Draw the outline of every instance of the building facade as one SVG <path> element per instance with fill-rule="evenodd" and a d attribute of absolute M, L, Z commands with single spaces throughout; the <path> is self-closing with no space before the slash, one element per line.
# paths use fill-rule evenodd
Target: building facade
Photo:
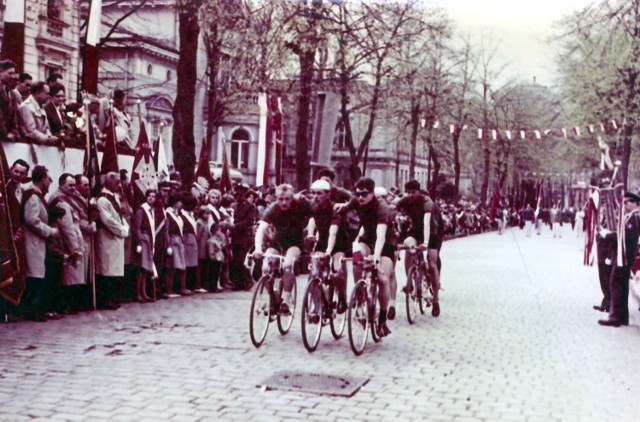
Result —
<path fill-rule="evenodd" d="M 75 101 L 77 96 L 80 55 L 80 18 L 78 2 L 71 0 L 28 0 L 25 6 L 25 24 L 24 68 L 22 71 L 30 74 L 35 81 L 46 80 L 48 76 L 54 73 L 61 74 L 66 88 L 68 101 Z M 4 42 L 4 14 L 7 0 L 0 0 L 0 34 L 2 42 Z"/>

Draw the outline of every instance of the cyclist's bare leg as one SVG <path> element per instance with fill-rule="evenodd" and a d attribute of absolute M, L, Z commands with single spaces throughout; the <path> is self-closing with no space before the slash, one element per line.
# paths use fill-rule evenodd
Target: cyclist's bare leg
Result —
<path fill-rule="evenodd" d="M 344 260 L 344 252 L 338 252 L 333 255 L 333 263 L 334 267 L 332 269 L 333 276 L 332 277 L 332 281 L 338 293 L 338 297 L 341 302 L 346 304 L 347 276 L 347 270 L 346 263 Z"/>
<path fill-rule="evenodd" d="M 283 263 L 283 286 L 284 290 L 283 299 L 285 303 L 289 303 L 291 299 L 291 294 L 295 280 L 294 266 L 296 259 L 301 255 L 301 251 L 298 247 L 292 246 L 286 252 L 285 257 Z"/>
<path fill-rule="evenodd" d="M 433 299 L 435 303 L 438 303 L 438 295 L 440 283 L 440 280 L 438 268 L 438 249 L 427 249 L 427 261 L 431 284 L 433 291 Z"/>
<path fill-rule="evenodd" d="M 365 257 L 371 254 L 371 252 L 369 248 L 366 244 L 358 242 L 354 242 L 352 247 L 353 253 L 353 257 L 352 262 L 354 282 L 358 283 L 357 282 L 363 278 L 363 261 Z"/>
<path fill-rule="evenodd" d="M 387 311 L 389 305 L 390 293 L 390 285 L 391 273 L 393 272 L 394 266 L 392 259 L 388 257 L 383 256 L 379 265 L 378 273 L 379 289 L 379 293 L 378 298 L 380 303 L 380 307 L 381 311 Z"/>

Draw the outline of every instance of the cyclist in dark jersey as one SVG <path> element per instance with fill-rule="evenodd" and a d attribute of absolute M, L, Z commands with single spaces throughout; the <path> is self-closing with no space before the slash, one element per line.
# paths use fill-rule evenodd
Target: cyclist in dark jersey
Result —
<path fill-rule="evenodd" d="M 276 201 L 270 205 L 259 223 L 255 239 L 255 247 L 254 258 L 259 261 L 263 256 L 263 242 L 265 233 L 270 223 L 275 229 L 275 246 L 279 247 L 279 251 L 274 247 L 268 248 L 267 253 L 282 253 L 285 257 L 283 263 L 283 284 L 284 290 L 280 312 L 284 314 L 290 313 L 288 304 L 292 301 L 291 293 L 295 282 L 294 264 L 304 247 L 304 230 L 312 213 L 311 204 L 304 198 L 294 198 L 293 187 L 288 184 L 281 184 L 275 189 Z"/>
<path fill-rule="evenodd" d="M 356 182 L 355 197 L 345 207 L 341 208 L 341 212 L 348 211 L 354 209 L 358 214 L 361 226 L 358 237 L 353 246 L 353 271 L 355 280 L 360 280 L 362 276 L 362 265 L 364 257 L 371 255 L 378 264 L 378 277 L 380 285 L 379 292 L 380 311 L 379 318 L 379 335 L 385 336 L 391 333 L 386 323 L 390 292 L 389 283 L 391 275 L 394 270 L 397 241 L 392 222 L 389 207 L 374 197 L 375 181 L 369 178 L 362 178 Z"/>
<path fill-rule="evenodd" d="M 333 257 L 333 262 L 335 275 L 333 279 L 333 284 L 337 287 L 339 300 L 337 311 L 341 314 L 345 312 L 346 308 L 346 263 L 342 259 L 351 246 L 344 216 L 340 213 L 333 210 L 333 203 L 330 198 L 331 186 L 324 180 L 317 180 L 311 186 L 310 193 L 313 197 L 314 201 L 312 205 L 313 211 L 313 216 L 309 222 L 307 229 L 310 236 L 317 230 L 318 234 L 316 249 L 318 251 L 325 251 L 327 255 Z"/>
<path fill-rule="evenodd" d="M 434 207 L 434 203 L 429 196 L 422 194 L 419 181 L 411 180 L 405 184 L 405 189 L 406 195 L 396 205 L 399 212 L 406 214 L 409 218 L 411 222 L 411 226 L 404 240 L 404 246 L 416 246 L 421 243 L 426 247 L 425 260 L 431 278 L 433 293 L 433 299 L 432 316 L 437 317 L 440 313 L 440 308 L 438 298 L 439 284 L 438 257 L 442 242 L 442 234 L 438 232 L 436 221 L 432 218 Z M 405 259 L 405 273 L 413 263 Z"/>

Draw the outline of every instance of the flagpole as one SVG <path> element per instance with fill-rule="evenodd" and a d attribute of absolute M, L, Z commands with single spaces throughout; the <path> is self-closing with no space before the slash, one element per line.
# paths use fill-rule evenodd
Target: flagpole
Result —
<path fill-rule="evenodd" d="M 90 233 L 90 248 L 88 265 L 89 263 L 89 282 L 91 283 L 92 291 L 92 300 L 93 310 L 97 309 L 96 291 L 95 272 L 95 235 Z M 85 129 L 86 141 L 86 153 L 87 161 L 86 163 L 87 169 L 91 166 L 90 139 L 92 127 L 90 124 L 90 115 L 89 108 L 90 102 L 86 97 L 82 100 L 85 107 L 86 123 L 85 122 L 86 131 Z M 87 201 L 88 219 L 91 215 L 91 194 Z"/>
<path fill-rule="evenodd" d="M 136 103 L 138 112 L 139 128 L 143 127 L 142 126 L 143 122 L 141 108 L 141 101 L 139 98 Z M 140 130 L 142 129 L 138 129 Z"/>

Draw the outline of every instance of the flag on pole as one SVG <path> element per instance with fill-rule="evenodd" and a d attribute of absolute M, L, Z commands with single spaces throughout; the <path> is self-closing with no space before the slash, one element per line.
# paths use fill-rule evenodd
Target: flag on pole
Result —
<path fill-rule="evenodd" d="M 616 119 L 611 119 L 611 124 L 614 130 L 617 130 L 618 128 L 618 123 Z"/>
<path fill-rule="evenodd" d="M 157 178 L 148 137 L 144 123 L 142 123 L 140 128 L 131 175 L 131 185 L 133 188 L 133 207 L 136 209 L 146 202 L 145 194 L 148 189 L 158 190 Z"/>
<path fill-rule="evenodd" d="M 512 140 L 512 131 L 510 130 L 506 130 L 506 135 L 508 139 L 508 140 Z"/>
<path fill-rule="evenodd" d="M 478 131 L 478 139 L 483 139 L 484 135 L 484 129 L 479 128 Z"/>
<path fill-rule="evenodd" d="M 534 133 L 537 139 L 540 140 L 542 138 L 541 131 L 539 130 L 534 130 Z"/>
<path fill-rule="evenodd" d="M 595 259 L 595 238 L 598 227 L 599 197 L 599 190 L 594 189 L 588 199 L 585 208 L 585 216 L 584 220 L 585 230 L 585 242 L 583 258 L 583 265 L 588 266 L 592 266 Z"/>
<path fill-rule="evenodd" d="M 427 120 L 425 119 L 420 119 L 420 126 L 423 128 L 427 127 L 426 126 L 426 124 Z"/>
<path fill-rule="evenodd" d="M 567 138 L 567 130 L 566 128 L 562 128 L 561 131 L 563 135 L 564 138 Z"/>
<path fill-rule="evenodd" d="M 227 158 L 226 148 L 226 144 L 223 140 L 222 145 L 222 156 L 223 154 L 222 160 L 223 164 L 220 182 L 220 190 L 223 194 L 227 192 L 231 192 L 233 188 L 232 180 L 230 174 Z"/>
<path fill-rule="evenodd" d="M 527 138 L 527 132 L 525 130 L 521 130 L 520 133 L 520 137 L 522 140 L 526 140 Z"/>
<path fill-rule="evenodd" d="M 574 133 L 576 137 L 580 137 L 581 135 L 581 131 L 580 127 L 574 127 L 573 129 L 573 133 Z"/>
<path fill-rule="evenodd" d="M 102 0 L 91 0 L 88 19 L 84 57 L 82 79 L 82 89 L 87 92 L 93 94 L 97 94 L 98 88 L 98 68 L 99 58 L 98 49 L 101 33 L 101 22 Z"/>
<path fill-rule="evenodd" d="M 492 139 L 495 140 L 497 140 L 498 136 L 498 131 L 494 129 L 495 130 L 491 130 L 492 135 Z"/>
<path fill-rule="evenodd" d="M 25 0 L 8 0 L 5 5 L 4 18 L 4 30 L 2 46 L 2 58 L 11 60 L 15 62 L 17 67 L 17 72 L 20 73 L 24 71 L 24 55 L 25 33 Z"/>
<path fill-rule="evenodd" d="M 588 126 L 588 130 L 590 134 L 593 134 L 595 132 L 595 128 L 593 124 L 589 124 Z"/>
<path fill-rule="evenodd" d="M 95 135 L 91 119 L 88 119 L 87 133 L 88 139 L 87 147 L 85 151 L 83 169 L 83 173 L 89 180 L 91 196 L 96 198 L 100 193 L 101 189 L 100 180 L 100 170 L 95 139 Z"/>
<path fill-rule="evenodd" d="M 450 134 L 455 134 L 457 131 L 457 126 L 453 124 L 451 124 L 450 127 Z"/>
<path fill-rule="evenodd" d="M 22 262 L 18 253 L 18 247 L 15 240 L 16 233 L 20 228 L 18 209 L 13 210 L 10 208 L 17 208 L 17 201 L 14 201 L 14 206 L 11 206 L 11 202 L 9 195 L 16 194 L 7 189 L 8 180 L 10 179 L 10 171 L 2 143 L 0 141 L 0 248 L 0 289 L 14 283 L 14 277 L 20 273 Z M 1 290 L 0 295 L 5 296 Z"/>
<path fill-rule="evenodd" d="M 492 222 L 495 221 L 495 217 L 497 209 L 500 203 L 501 197 L 501 190 L 500 181 L 497 179 L 494 184 L 494 189 L 491 200 L 489 213 L 489 217 Z"/>
<path fill-rule="evenodd" d="M 164 143 L 162 135 L 162 129 L 161 129 L 156 145 L 153 158 L 154 166 L 157 172 L 157 178 L 158 182 L 169 181 L 169 173 L 168 164 L 166 158 Z"/>
<path fill-rule="evenodd" d="M 276 185 L 280 184 L 282 179 L 282 158 L 283 136 L 283 127 L 282 123 L 283 119 L 281 97 L 274 97 L 274 120 L 273 129 L 275 137 L 275 181 Z"/>
<path fill-rule="evenodd" d="M 259 122 L 258 147 L 256 177 L 256 186 L 260 186 L 268 184 L 268 170 L 270 162 L 270 157 L 269 153 L 271 140 L 270 137 L 270 123 L 271 117 L 269 112 L 268 95 L 263 92 L 258 94 Z M 223 152 L 224 150 L 224 141 L 223 143 Z M 223 160 L 227 157 L 225 156 Z"/>
<path fill-rule="evenodd" d="M 102 160 L 100 166 L 103 173 L 115 172 L 118 173 L 119 171 L 117 150 L 116 143 L 116 134 L 113 115 L 111 108 L 109 110 L 110 119 L 109 120 L 110 123 L 105 130 L 106 137 Z"/>
<path fill-rule="evenodd" d="M 613 172 L 614 166 L 609 146 L 603 141 L 601 137 L 598 137 L 598 142 L 601 153 L 601 158 L 600 169 L 606 173 Z"/>
<path fill-rule="evenodd" d="M 606 133 L 606 129 L 604 123 L 601 123 L 599 124 L 601 132 Z"/>

